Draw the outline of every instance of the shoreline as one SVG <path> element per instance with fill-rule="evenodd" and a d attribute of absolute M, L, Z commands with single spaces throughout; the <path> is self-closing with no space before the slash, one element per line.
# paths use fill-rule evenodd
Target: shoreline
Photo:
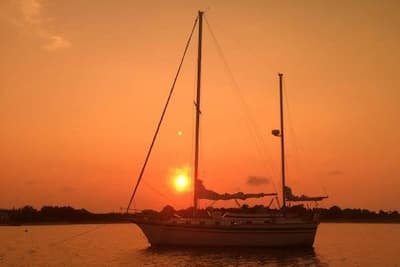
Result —
<path fill-rule="evenodd" d="M 4 224 L 0 224 L 0 227 L 5 226 L 16 226 L 14 227 L 23 226 L 37 226 L 64 225 L 77 225 L 96 224 L 128 224 L 132 222 L 128 221 L 109 222 L 105 221 L 95 221 L 75 222 L 68 222 L 64 221 L 62 222 L 43 222 L 31 223 L 33 222 L 25 223 L 14 223 Z"/>
<path fill-rule="evenodd" d="M 53 226 L 62 225 L 75 225 L 98 224 L 128 224 L 132 223 L 132 222 L 128 220 L 125 220 L 121 221 L 116 221 L 112 222 L 108 221 L 93 221 L 71 222 L 66 221 L 54 222 L 41 222 L 31 223 L 33 222 L 25 223 L 18 223 L 0 224 L 0 227 L 4 226 L 8 227 L 29 226 Z M 375 224 L 400 224 L 400 220 L 324 220 L 319 223 L 330 223 L 341 224 L 346 223 Z"/>

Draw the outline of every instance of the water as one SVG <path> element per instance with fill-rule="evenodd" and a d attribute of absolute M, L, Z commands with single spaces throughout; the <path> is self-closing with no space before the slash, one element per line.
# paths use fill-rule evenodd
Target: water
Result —
<path fill-rule="evenodd" d="M 282 249 L 276 250 L 232 248 L 186 249 L 182 248 L 168 249 L 159 249 L 149 248 L 145 238 L 136 225 L 130 224 L 95 225 L 70 225 L 36 226 L 0 227 L 0 266 L 168 266 L 334 266 L 400 266 L 400 224 L 333 224 L 323 223 L 319 227 L 314 249 L 301 250 L 297 249 Z"/>

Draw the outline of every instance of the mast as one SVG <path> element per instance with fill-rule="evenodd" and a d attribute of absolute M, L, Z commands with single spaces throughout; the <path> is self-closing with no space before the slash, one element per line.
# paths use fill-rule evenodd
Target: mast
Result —
<path fill-rule="evenodd" d="M 198 15 L 198 23 L 199 21 L 198 30 L 198 49 L 197 72 L 197 87 L 195 107 L 196 107 L 196 115 L 195 138 L 195 151 L 194 166 L 194 170 L 193 197 L 194 197 L 193 201 L 194 213 L 195 213 L 198 207 L 198 197 L 197 193 L 198 175 L 199 148 L 199 140 L 200 120 L 201 108 L 200 110 L 201 92 L 201 73 L 202 51 L 202 32 L 203 16 L 203 12 L 199 10 Z"/>
<path fill-rule="evenodd" d="M 283 75 L 282 73 L 278 73 L 279 77 L 280 101 L 280 127 L 281 147 L 281 158 L 282 178 L 282 208 L 284 212 L 286 208 L 286 204 L 285 187 L 286 189 L 285 180 L 285 159 L 284 138 L 284 122 L 283 101 Z"/>

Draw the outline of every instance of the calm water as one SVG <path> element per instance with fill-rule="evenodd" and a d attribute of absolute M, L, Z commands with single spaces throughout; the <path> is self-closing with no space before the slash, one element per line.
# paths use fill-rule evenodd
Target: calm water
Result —
<path fill-rule="evenodd" d="M 140 230 L 133 224 L 118 224 L 114 225 L 81 225 L 0 227 L 0 266 L 400 266 L 400 224 L 321 224 L 318 230 L 317 238 L 313 249 L 307 250 L 290 249 L 282 250 L 248 249 L 157 249 L 148 248 L 148 244 Z"/>

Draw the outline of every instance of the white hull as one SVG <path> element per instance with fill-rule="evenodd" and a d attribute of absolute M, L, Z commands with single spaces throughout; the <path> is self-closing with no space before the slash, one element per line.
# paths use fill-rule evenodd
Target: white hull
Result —
<path fill-rule="evenodd" d="M 257 224 L 226 225 L 196 224 L 181 224 L 166 222 L 134 221 L 141 229 L 152 246 L 233 246 L 256 247 L 284 247 L 289 246 L 312 247 L 316 232 L 318 223 L 314 222 L 289 222 Z"/>

